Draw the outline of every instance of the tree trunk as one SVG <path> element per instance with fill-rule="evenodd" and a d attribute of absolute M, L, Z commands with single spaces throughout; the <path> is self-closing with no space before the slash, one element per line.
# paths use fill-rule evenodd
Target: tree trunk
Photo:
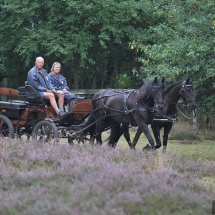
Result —
<path fill-rule="evenodd" d="M 107 59 L 106 59 L 103 65 L 103 68 L 101 82 L 101 86 L 100 86 L 102 90 L 104 88 L 105 78 L 106 80 L 107 66 Z"/>
<path fill-rule="evenodd" d="M 95 89 L 96 87 L 96 77 L 94 75 L 92 85 L 91 89 Z"/>
<path fill-rule="evenodd" d="M 117 75 L 117 65 L 118 55 L 118 51 L 116 51 L 114 63 L 114 67 L 113 72 L 111 76 L 110 83 L 110 87 L 111 87 L 113 82 L 113 78 Z"/>
<path fill-rule="evenodd" d="M 78 68 L 77 70 L 75 62 L 73 59 L 72 64 L 72 68 L 74 80 L 74 85 L 75 89 L 79 89 L 78 82 L 78 74 L 77 76 L 78 72 Z"/>

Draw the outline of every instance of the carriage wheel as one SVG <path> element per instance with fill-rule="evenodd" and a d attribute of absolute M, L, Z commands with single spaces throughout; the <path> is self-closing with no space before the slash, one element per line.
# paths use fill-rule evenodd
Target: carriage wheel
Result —
<path fill-rule="evenodd" d="M 14 138 L 14 130 L 12 122 L 9 119 L 9 118 L 3 115 L 0 115 L 0 138 Z"/>
<path fill-rule="evenodd" d="M 44 120 L 39 122 L 38 122 L 33 129 L 32 134 L 32 140 L 40 143 L 44 143 L 49 142 L 47 143 L 52 143 L 54 144 L 59 142 L 59 134 L 57 126 L 53 123 L 49 121 Z"/>

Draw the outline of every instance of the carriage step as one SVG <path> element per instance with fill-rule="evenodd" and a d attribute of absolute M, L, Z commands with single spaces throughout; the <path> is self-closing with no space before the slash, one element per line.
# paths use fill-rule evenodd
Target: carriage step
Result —
<path fill-rule="evenodd" d="M 65 120 L 69 117 L 70 117 L 71 113 L 69 112 L 68 112 L 66 114 L 59 118 L 60 121 L 64 121 Z"/>

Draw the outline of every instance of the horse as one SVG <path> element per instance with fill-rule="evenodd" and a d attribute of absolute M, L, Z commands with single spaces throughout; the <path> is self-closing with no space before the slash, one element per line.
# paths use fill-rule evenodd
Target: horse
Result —
<path fill-rule="evenodd" d="M 129 132 L 129 125 L 138 126 L 140 130 L 144 133 L 148 140 L 153 150 L 155 150 L 154 141 L 151 135 L 147 125 L 152 123 L 153 117 L 154 112 L 160 110 L 164 107 L 164 78 L 160 82 L 157 78 L 144 83 L 139 90 L 131 90 L 123 92 L 110 89 L 102 90 L 98 92 L 93 96 L 92 101 L 93 113 L 95 118 L 96 130 L 96 137 L 97 144 L 102 144 L 101 133 L 104 129 L 104 125 L 110 125 L 111 123 L 115 125 L 120 124 L 123 126 L 124 135 L 130 147 L 131 147 L 131 142 Z"/>
<path fill-rule="evenodd" d="M 193 91 L 192 83 L 190 78 L 187 79 L 179 81 L 174 83 L 165 89 L 164 94 L 164 107 L 160 113 L 160 114 L 155 115 L 155 117 L 152 122 L 151 126 L 155 140 L 156 140 L 156 144 L 155 148 L 157 149 L 161 147 L 160 132 L 161 128 L 164 128 L 163 145 L 163 151 L 165 154 L 168 140 L 168 136 L 173 124 L 177 119 L 177 104 L 179 99 L 182 98 L 188 105 L 190 109 L 195 111 L 196 107 L 197 107 L 194 90 Z M 116 143 L 123 132 L 123 127 L 119 125 L 118 126 L 111 130 L 110 141 L 109 139 L 109 144 L 113 144 L 113 142 L 116 146 Z M 142 132 L 140 128 L 139 127 L 134 138 L 131 148 L 134 149 L 140 136 Z M 148 145 L 143 149 L 148 149 L 151 147 Z"/>

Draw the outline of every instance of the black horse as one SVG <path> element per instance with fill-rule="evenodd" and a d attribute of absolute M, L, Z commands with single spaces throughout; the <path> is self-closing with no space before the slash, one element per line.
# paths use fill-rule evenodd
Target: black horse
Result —
<path fill-rule="evenodd" d="M 189 77 L 188 79 L 179 81 L 166 88 L 164 92 L 164 107 L 160 113 L 155 116 L 151 125 L 152 130 L 156 141 L 156 145 L 155 147 L 156 149 L 161 147 L 160 132 L 161 128 L 164 128 L 163 145 L 163 152 L 166 152 L 166 149 L 168 138 L 169 133 L 172 127 L 174 121 L 176 121 L 177 113 L 177 103 L 180 98 L 182 98 L 188 105 L 191 110 L 195 110 L 197 106 L 194 91 L 192 85 L 191 79 Z M 124 131 L 122 126 L 118 125 L 119 126 L 112 129 L 110 137 L 109 144 L 116 144 L 117 141 Z M 134 149 L 140 136 L 142 132 L 140 128 L 139 127 L 132 143 L 131 148 Z M 143 148 L 146 149 L 150 149 L 149 145 Z"/>
<path fill-rule="evenodd" d="M 164 93 L 164 78 L 161 82 L 156 78 L 153 80 L 151 80 L 143 84 L 143 86 L 138 90 L 131 90 L 124 92 L 118 92 L 111 89 L 102 90 L 96 93 L 92 99 L 93 113 L 95 118 L 96 124 L 96 140 L 98 144 L 102 144 L 101 136 L 101 132 L 103 131 L 105 126 L 109 125 L 114 125 L 121 124 L 123 127 L 124 135 L 130 147 L 131 147 L 131 144 L 129 132 L 129 125 L 138 126 L 141 131 L 145 134 L 153 150 L 154 150 L 154 141 L 151 135 L 147 125 L 152 123 L 153 117 L 154 112 L 162 109 L 164 101 L 163 99 Z"/>

